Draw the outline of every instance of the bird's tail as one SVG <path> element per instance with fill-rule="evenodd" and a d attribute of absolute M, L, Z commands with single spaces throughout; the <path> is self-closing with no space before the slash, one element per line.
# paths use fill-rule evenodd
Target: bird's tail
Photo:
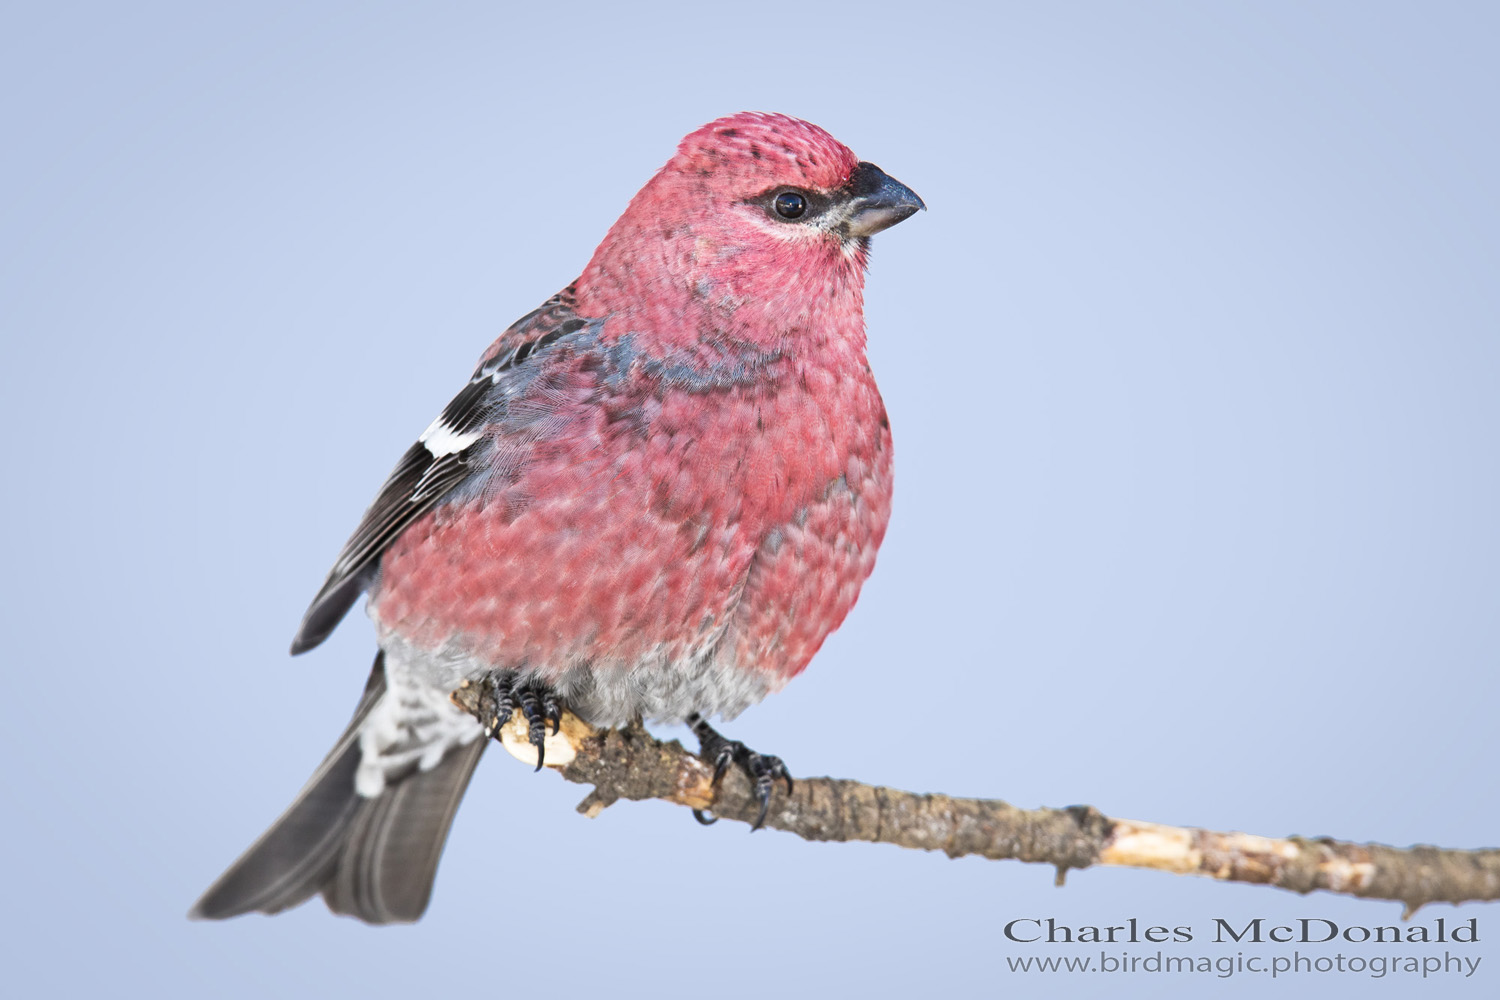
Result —
<path fill-rule="evenodd" d="M 414 771 L 388 784 L 380 794 L 369 798 L 357 794 L 355 780 L 361 759 L 360 728 L 385 693 L 385 677 L 381 653 L 351 723 L 290 807 L 208 890 L 189 914 L 194 919 L 222 919 L 253 911 L 271 914 L 298 905 L 320 891 L 331 910 L 375 924 L 417 921 L 428 905 L 437 866 L 452 820 L 487 741 L 480 739 L 452 748 L 434 768 Z"/>

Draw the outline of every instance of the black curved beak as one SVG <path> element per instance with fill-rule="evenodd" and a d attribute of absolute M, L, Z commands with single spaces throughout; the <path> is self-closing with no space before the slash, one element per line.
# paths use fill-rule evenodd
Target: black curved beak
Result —
<path fill-rule="evenodd" d="M 846 227 L 849 234 L 856 237 L 867 237 L 897 224 L 926 207 L 921 198 L 908 187 L 886 174 L 877 165 L 861 161 L 853 174 L 846 189 L 848 194 Z"/>

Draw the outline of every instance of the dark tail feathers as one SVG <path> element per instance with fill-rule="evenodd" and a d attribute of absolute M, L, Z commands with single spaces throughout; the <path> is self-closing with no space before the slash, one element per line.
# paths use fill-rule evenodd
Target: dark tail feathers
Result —
<path fill-rule="evenodd" d="M 193 919 L 222 919 L 253 911 L 273 914 L 297 905 L 320 891 L 332 912 L 351 915 L 372 924 L 413 922 L 423 914 L 430 898 L 436 869 L 452 820 L 487 741 L 480 739 L 452 751 L 432 771 L 416 771 L 389 785 L 379 797 L 365 799 L 355 792 L 355 775 L 360 759 L 358 728 L 385 691 L 383 656 L 377 656 L 365 693 L 348 728 L 286 812 L 208 890 L 189 914 Z"/>

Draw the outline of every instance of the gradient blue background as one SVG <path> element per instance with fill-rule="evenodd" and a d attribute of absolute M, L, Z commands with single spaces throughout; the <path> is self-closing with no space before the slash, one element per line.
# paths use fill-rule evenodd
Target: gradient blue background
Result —
<path fill-rule="evenodd" d="M 548 995 L 749 997 L 770 983 L 802 996 L 1021 995 L 1489 995 L 1500 981 L 1500 909 L 1435 907 L 1420 916 L 1480 917 L 1475 979 L 1011 975 L 1006 957 L 1082 953 L 1005 942 L 1008 919 L 1191 924 L 1201 943 L 1168 954 L 1234 954 L 1205 942 L 1213 918 L 1393 923 L 1400 907 L 1124 870 L 1078 872 L 1058 891 L 1050 869 L 699 827 L 673 806 L 621 804 L 591 822 L 572 812 L 585 791 L 490 753 L 456 822 L 428 917 L 416 927 L 373 930 L 310 905 L 275 919 L 189 924 L 188 905 L 287 803 L 348 718 L 374 647 L 358 614 L 322 649 L 294 661 L 284 651 L 307 601 L 378 483 L 500 330 L 569 281 L 630 196 L 691 128 L 741 108 L 785 111 L 817 122 L 921 193 L 932 210 L 877 239 L 868 297 L 871 353 L 897 434 L 896 515 L 863 601 L 802 678 L 729 729 L 811 773 L 1234 830 L 1474 847 L 1500 842 L 1495 796 L 1500 510 L 1500 19 L 1493 4 L 775 4 L 541 9 L 497 4 L 79 4 L 9 3 L 0 14 L 0 320 L 4 333 L 6 714 L 0 727 L 5 989 L 15 995 L 432 995 L 494 989 Z"/>

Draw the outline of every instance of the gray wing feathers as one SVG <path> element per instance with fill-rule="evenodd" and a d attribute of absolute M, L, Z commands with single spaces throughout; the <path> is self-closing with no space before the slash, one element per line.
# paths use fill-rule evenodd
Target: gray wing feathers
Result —
<path fill-rule="evenodd" d="M 435 769 L 408 774 L 376 798 L 363 798 L 355 792 L 355 775 L 360 759 L 359 728 L 385 691 L 383 656 L 377 656 L 371 677 L 351 723 L 291 806 L 208 890 L 189 914 L 193 919 L 223 919 L 254 911 L 273 914 L 297 905 L 321 891 L 331 909 L 375 924 L 418 920 L 428 903 L 438 862 L 451 822 L 487 741 L 479 740 L 451 751 Z"/>
<path fill-rule="evenodd" d="M 384 552 L 403 531 L 442 502 L 447 494 L 469 477 L 489 446 L 480 432 L 486 423 L 505 409 L 509 393 L 537 372 L 541 356 L 550 352 L 559 341 L 584 331 L 591 321 L 578 317 L 573 310 L 573 290 L 572 285 L 511 326 L 487 355 L 464 388 L 451 401 L 421 439 L 408 450 L 389 477 L 338 556 L 323 585 L 307 610 L 290 649 L 294 655 L 318 646 L 333 631 L 371 581 Z M 429 441 L 428 435 L 437 432 L 439 437 Z"/>

